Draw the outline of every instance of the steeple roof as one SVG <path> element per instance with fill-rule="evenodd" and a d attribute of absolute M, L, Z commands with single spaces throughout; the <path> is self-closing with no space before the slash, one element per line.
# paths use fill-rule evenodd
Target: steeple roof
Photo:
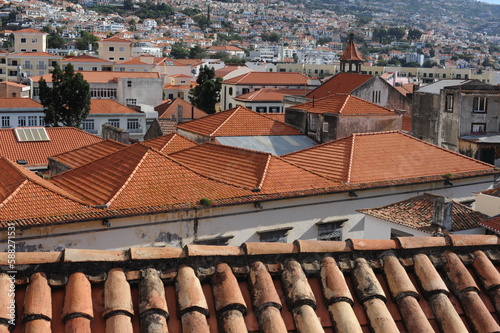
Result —
<path fill-rule="evenodd" d="M 353 35 L 350 35 L 350 39 L 343 54 L 340 58 L 340 60 L 349 61 L 362 61 L 364 60 L 359 53 L 355 44 Z"/>

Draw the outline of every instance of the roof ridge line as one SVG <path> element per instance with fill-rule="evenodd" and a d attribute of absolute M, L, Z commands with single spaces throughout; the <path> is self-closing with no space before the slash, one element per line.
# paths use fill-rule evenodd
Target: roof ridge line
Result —
<path fill-rule="evenodd" d="M 271 159 L 271 154 L 268 154 L 268 155 L 267 159 L 266 164 L 263 171 L 261 180 L 259 184 L 258 183 L 258 187 L 260 190 L 263 186 L 263 184 L 266 179 L 267 173 Z"/>
<path fill-rule="evenodd" d="M 356 134 L 353 134 L 352 137 L 351 143 L 351 147 L 349 159 L 349 165 L 347 175 L 347 183 L 350 184 L 351 178 L 351 174 L 353 162 L 354 148 L 355 145 L 354 144 Z"/>
<path fill-rule="evenodd" d="M 229 121 L 229 119 L 233 117 L 236 112 L 236 111 L 240 109 L 240 106 L 237 106 L 232 112 L 232 114 L 227 117 L 213 132 L 208 135 L 211 137 L 228 121 Z M 214 116 L 216 114 L 215 112 Z M 200 117 L 199 119 L 201 119 Z"/>
<path fill-rule="evenodd" d="M 16 194 L 29 182 L 30 182 L 29 178 L 25 178 L 25 179 L 21 184 L 21 185 L 16 188 L 3 202 L 0 202 L 0 208 L 2 208 L 4 206 L 14 198 L 15 194 Z"/>
<path fill-rule="evenodd" d="M 320 174 L 315 172 L 315 171 L 310 170 L 303 167 L 285 159 L 281 158 L 281 156 L 274 156 L 274 157 L 282 162 L 290 165 L 297 168 L 301 169 L 301 170 L 309 173 L 319 177 L 336 183 L 340 183 L 339 181 L 335 180 L 332 179 Z"/>
<path fill-rule="evenodd" d="M 352 95 L 348 94 L 347 93 L 346 98 L 343 103 L 341 107 L 340 106 L 339 114 L 343 114 L 343 112 L 342 111 L 348 102 L 350 98 L 350 96 Z"/>

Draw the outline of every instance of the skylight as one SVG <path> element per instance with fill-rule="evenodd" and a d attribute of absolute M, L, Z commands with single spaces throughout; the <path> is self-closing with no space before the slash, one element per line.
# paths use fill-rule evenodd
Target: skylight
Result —
<path fill-rule="evenodd" d="M 30 128 L 28 127 L 26 128 L 15 128 L 16 137 L 19 142 L 23 142 L 44 141 L 50 141 L 50 139 L 44 127 L 34 127 Z"/>

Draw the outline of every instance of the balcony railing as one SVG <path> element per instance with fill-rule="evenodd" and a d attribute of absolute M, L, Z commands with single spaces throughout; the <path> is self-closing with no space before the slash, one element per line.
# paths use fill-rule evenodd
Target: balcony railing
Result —
<path fill-rule="evenodd" d="M 31 64 L 24 64 L 23 67 L 25 69 L 33 69 L 33 65 Z"/>
<path fill-rule="evenodd" d="M 46 69 L 47 67 L 47 65 L 43 64 L 39 64 L 38 66 L 37 64 L 37 69 Z"/>

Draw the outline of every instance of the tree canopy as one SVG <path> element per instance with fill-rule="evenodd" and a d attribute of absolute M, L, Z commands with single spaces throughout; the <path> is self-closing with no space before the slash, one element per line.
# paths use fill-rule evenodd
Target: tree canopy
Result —
<path fill-rule="evenodd" d="M 97 41 L 100 39 L 98 37 L 83 30 L 81 32 L 81 36 L 80 38 L 76 40 L 76 48 L 80 50 L 87 50 L 89 49 L 89 45 L 91 45 L 93 51 L 95 51 L 98 49 L 98 45 Z"/>
<path fill-rule="evenodd" d="M 57 63 L 55 64 L 52 76 L 52 86 L 49 87 L 47 83 L 42 77 L 39 81 L 39 89 L 40 103 L 44 106 L 45 120 L 45 124 L 49 126 L 62 126 L 79 127 L 83 121 L 88 116 L 90 109 L 90 85 L 83 77 L 81 73 L 75 73 L 72 65 L 68 63 L 63 72 Z"/>
<path fill-rule="evenodd" d="M 188 58 L 190 54 L 190 50 L 189 50 L 182 45 L 182 43 L 177 42 L 171 45 L 170 57 L 176 59 L 184 59 Z"/>
<path fill-rule="evenodd" d="M 190 102 L 195 106 L 210 114 L 215 113 L 215 106 L 217 102 L 219 102 L 220 97 L 221 83 L 222 79 L 215 76 L 215 71 L 207 66 L 203 66 L 200 70 L 200 72 L 196 81 L 198 85 L 190 89 L 189 96 Z"/>

